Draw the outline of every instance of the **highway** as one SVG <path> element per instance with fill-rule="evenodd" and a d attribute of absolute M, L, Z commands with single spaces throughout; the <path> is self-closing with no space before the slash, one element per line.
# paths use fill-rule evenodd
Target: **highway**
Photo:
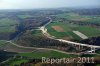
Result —
<path fill-rule="evenodd" d="M 100 48 L 100 46 L 98 46 L 86 44 L 79 43 L 66 40 L 62 39 L 57 39 L 53 36 L 50 35 L 47 31 L 46 26 L 52 22 L 52 20 L 49 16 L 48 18 L 51 20 L 43 26 L 39 27 L 43 34 L 47 37 L 51 39 L 57 40 L 63 42 L 74 45 L 84 46 L 92 48 Z"/>
<path fill-rule="evenodd" d="M 79 43 L 65 40 L 61 39 L 57 39 L 53 36 L 50 35 L 47 31 L 46 26 L 52 22 L 52 19 L 50 18 L 49 17 L 50 21 L 43 26 L 37 28 L 36 30 L 41 30 L 44 35 L 49 38 L 52 39 L 62 42 L 69 43 L 67 44 L 77 45 L 89 47 L 100 48 L 100 46 L 91 45 Z M 17 47 L 21 48 L 25 48 L 30 49 L 28 48 L 32 49 L 36 49 L 43 50 L 41 49 L 47 50 L 51 50 L 63 53 L 68 54 L 75 54 L 79 55 L 81 53 L 68 52 L 63 51 L 55 49 L 45 48 L 41 48 L 33 47 L 29 47 L 21 46 L 12 42 L 13 41 L 1 40 L 0 41 L 4 41 L 8 42 Z M 34 29 L 33 28 L 33 30 L 34 30 Z"/>

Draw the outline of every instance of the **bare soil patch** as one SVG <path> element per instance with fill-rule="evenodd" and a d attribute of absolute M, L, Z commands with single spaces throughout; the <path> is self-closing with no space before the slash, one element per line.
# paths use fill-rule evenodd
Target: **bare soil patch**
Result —
<path fill-rule="evenodd" d="M 52 28 L 58 32 L 64 32 L 64 29 L 59 26 L 52 26 Z"/>

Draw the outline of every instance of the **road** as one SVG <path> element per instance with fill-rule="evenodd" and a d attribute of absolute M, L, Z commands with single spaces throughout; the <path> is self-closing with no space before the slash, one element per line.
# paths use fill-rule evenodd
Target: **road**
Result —
<path fill-rule="evenodd" d="M 50 35 L 47 31 L 46 26 L 52 22 L 52 20 L 49 16 L 48 18 L 51 20 L 43 26 L 40 27 L 40 29 L 44 35 L 51 39 L 57 40 L 63 42 L 74 45 L 87 46 L 85 47 L 96 48 L 100 48 L 100 46 L 98 46 L 86 44 L 79 43 L 66 40 L 62 39 L 57 39 L 53 36 Z"/>
<path fill-rule="evenodd" d="M 50 18 L 49 17 L 50 21 L 43 26 L 39 27 L 38 31 L 39 30 L 41 30 L 44 35 L 51 39 L 57 40 L 63 42 L 65 42 L 69 44 L 79 45 L 84 46 L 91 47 L 100 48 L 100 46 L 89 45 L 87 44 L 78 43 L 74 42 L 61 39 L 57 39 L 53 36 L 52 36 L 48 33 L 46 28 L 45 27 L 52 22 L 52 19 Z M 11 44 L 20 48 L 28 48 L 26 49 L 31 48 L 32 50 L 32 48 L 41 50 L 42 49 L 47 50 L 51 50 L 56 51 L 61 53 L 70 54 L 78 54 L 79 55 L 81 53 L 73 53 L 72 51 L 72 53 L 59 50 L 47 48 L 43 48 L 31 47 L 19 46 L 21 45 L 16 44 L 11 41 L 1 40 L 4 41 L 11 43 Z"/>
<path fill-rule="evenodd" d="M 33 49 L 34 52 L 34 49 L 41 50 L 46 50 L 55 51 L 66 54 L 74 54 L 79 55 L 80 53 L 67 52 L 55 49 L 46 48 L 42 48 L 32 47 L 27 47 L 16 44 L 14 42 L 5 40 L 0 40 L 0 41 L 4 41 L 9 43 L 17 47 L 22 48 L 29 49 Z"/>

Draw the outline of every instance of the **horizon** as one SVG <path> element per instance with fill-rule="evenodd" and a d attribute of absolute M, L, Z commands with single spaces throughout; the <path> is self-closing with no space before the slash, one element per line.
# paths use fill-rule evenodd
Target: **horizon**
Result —
<path fill-rule="evenodd" d="M 60 1 L 56 0 L 45 0 L 41 1 L 37 0 L 32 0 L 28 1 L 28 0 L 27 1 L 23 0 L 8 0 L 10 1 L 5 0 L 1 0 L 0 3 L 0 9 L 42 9 L 55 8 L 96 8 L 100 7 L 99 1 L 100 2 L 99 0 L 92 0 L 91 2 L 88 0 L 75 0 L 77 1 L 69 0 L 58 0 Z"/>

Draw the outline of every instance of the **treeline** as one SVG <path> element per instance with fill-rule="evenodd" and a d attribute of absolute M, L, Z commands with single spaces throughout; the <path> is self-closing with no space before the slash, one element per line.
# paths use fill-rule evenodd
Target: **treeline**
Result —
<path fill-rule="evenodd" d="M 9 52 L 8 52 L 0 50 L 0 63 L 12 57 L 13 57 L 14 53 L 15 54 L 17 53 Z"/>
<path fill-rule="evenodd" d="M 22 36 L 18 37 L 15 41 L 16 43 L 21 45 L 24 46 L 33 47 L 46 48 L 50 48 L 57 49 L 65 51 L 71 51 L 69 52 L 73 51 L 77 51 L 76 48 L 73 47 L 69 44 L 65 43 L 55 40 L 44 37 L 38 37 L 40 36 L 36 37 L 38 36 L 34 36 L 31 34 L 23 34 Z"/>
<path fill-rule="evenodd" d="M 93 45 L 97 45 L 100 46 L 100 37 L 94 37 L 80 41 L 82 43 Z"/>

